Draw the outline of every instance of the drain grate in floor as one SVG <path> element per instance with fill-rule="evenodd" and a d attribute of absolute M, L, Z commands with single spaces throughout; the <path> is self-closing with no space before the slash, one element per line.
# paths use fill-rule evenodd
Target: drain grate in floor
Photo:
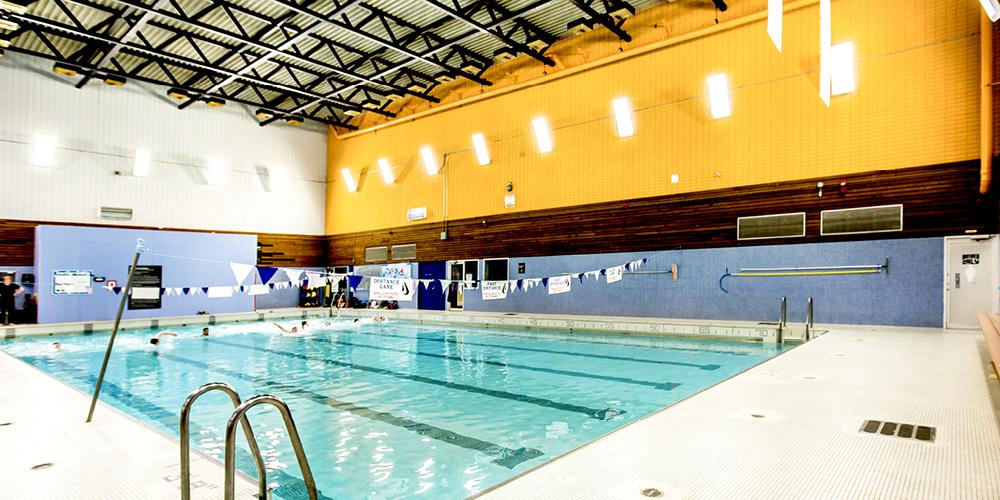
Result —
<path fill-rule="evenodd" d="M 922 426 L 872 420 L 866 420 L 861 428 L 860 432 L 871 434 L 878 434 L 886 436 L 892 436 L 907 439 L 914 439 L 926 442 L 934 442 L 936 437 L 936 427 Z"/>

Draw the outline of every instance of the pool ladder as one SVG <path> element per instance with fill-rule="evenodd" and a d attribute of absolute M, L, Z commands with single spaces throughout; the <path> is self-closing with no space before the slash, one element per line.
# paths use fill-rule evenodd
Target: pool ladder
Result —
<path fill-rule="evenodd" d="M 782 297 L 781 302 L 781 308 L 777 334 L 777 343 L 783 343 L 787 317 L 787 301 L 786 297 Z M 806 341 L 810 340 L 811 330 L 813 327 L 813 298 L 809 296 L 807 306 L 807 314 L 803 339 L 801 340 Z"/>
<path fill-rule="evenodd" d="M 241 424 L 250 447 L 258 474 L 258 500 L 271 500 L 271 490 L 267 488 L 266 469 L 249 422 L 245 415 L 249 409 L 259 404 L 266 403 L 276 407 L 281 414 L 298 462 L 310 500 L 318 500 L 317 489 L 288 406 L 284 401 L 276 396 L 264 394 L 254 396 L 242 402 L 234 388 L 228 384 L 220 382 L 214 382 L 203 385 L 191 393 L 182 405 L 180 416 L 180 458 L 181 500 L 190 500 L 190 409 L 196 399 L 205 393 L 214 390 L 220 390 L 229 396 L 235 408 L 227 423 L 225 438 L 224 460 L 225 478 L 224 499 L 235 500 L 235 460 L 236 426 Z"/>

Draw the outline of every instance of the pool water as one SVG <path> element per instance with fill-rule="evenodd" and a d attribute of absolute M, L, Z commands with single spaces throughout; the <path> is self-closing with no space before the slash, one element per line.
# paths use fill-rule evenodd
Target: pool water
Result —
<path fill-rule="evenodd" d="M 403 498 L 462 499 L 523 472 L 678 401 L 781 353 L 781 345 L 726 341 L 471 327 L 337 319 L 310 321 L 307 330 L 289 335 L 268 322 L 213 326 L 210 337 L 200 337 L 201 326 L 172 329 L 178 337 L 166 337 L 158 347 L 148 344 L 155 331 L 127 331 L 118 335 L 102 389 L 101 400 L 170 435 L 179 436 L 178 415 L 186 396 L 204 383 L 221 381 L 233 385 L 244 399 L 262 392 L 277 395 L 289 404 L 322 499 L 398 499 Z M 108 341 L 108 333 L 0 341 L 0 348 L 88 393 L 92 393 Z M 248 412 L 276 498 L 308 498 L 279 413 L 261 404 Z M 233 405 L 220 391 L 203 394 L 192 411 L 192 446 L 221 460 L 225 426 Z M 241 431 L 236 465 L 255 478 L 257 474 Z M 288 330 L 299 321 L 281 322 Z"/>

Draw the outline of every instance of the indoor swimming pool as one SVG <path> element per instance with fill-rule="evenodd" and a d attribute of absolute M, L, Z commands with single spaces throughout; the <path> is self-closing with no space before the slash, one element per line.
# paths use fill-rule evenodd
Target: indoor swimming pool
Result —
<path fill-rule="evenodd" d="M 419 324 L 415 323 L 312 319 L 304 330 L 288 334 L 270 321 L 212 326 L 210 336 L 201 336 L 201 326 L 170 329 L 178 334 L 152 346 L 148 340 L 160 330 L 126 331 L 118 334 L 100 400 L 170 435 L 178 437 L 180 407 L 189 393 L 207 382 L 227 382 L 244 398 L 265 393 L 277 395 L 289 404 L 322 499 L 401 499 L 405 498 L 462 499 L 508 479 L 741 372 L 782 352 L 781 344 Z M 0 340 L 1 349 L 87 393 L 92 393 L 108 341 L 108 333 Z M 276 498 L 308 498 L 281 416 L 271 407 L 257 406 L 248 413 Z M 199 398 L 192 411 L 192 447 L 222 460 L 224 430 L 233 405 L 225 395 L 215 390 Z M 241 432 L 236 453 L 238 468 L 253 477 L 257 476 Z M 301 322 L 292 320 L 279 322 L 287 331 Z"/>

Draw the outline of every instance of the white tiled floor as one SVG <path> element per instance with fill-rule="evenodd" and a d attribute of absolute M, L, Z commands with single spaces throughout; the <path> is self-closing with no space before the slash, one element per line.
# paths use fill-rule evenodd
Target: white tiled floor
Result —
<path fill-rule="evenodd" d="M 692 397 L 481 494 L 479 499 L 581 499 L 646 500 L 640 490 L 658 489 L 662 498 L 675 500 L 726 499 L 1000 499 L 1000 384 L 990 377 L 991 369 L 980 332 L 835 327 L 829 333 Z M 178 442 L 103 405 L 98 410 L 93 424 L 84 424 L 89 397 L 4 354 L 0 354 L 0 423 L 14 422 L 0 428 L 0 498 L 23 499 L 177 499 Z M 938 427 L 936 443 L 860 433 L 860 427 L 869 419 Z M 194 498 L 222 498 L 222 470 L 215 461 L 194 454 Z M 251 498 L 256 486 L 245 479 L 239 483 L 238 498 Z M 32 471 L 33 464 L 52 462 L 50 469 Z"/>
<path fill-rule="evenodd" d="M 179 446 L 177 441 L 101 403 L 97 407 L 92 423 L 85 423 L 90 404 L 89 396 L 0 351 L 0 425 L 0 443 L 0 498 L 7 500 L 74 499 L 174 500 L 179 498 Z M 216 460 L 192 452 L 192 499 L 219 499 L 223 497 L 224 480 L 222 467 Z M 237 476 L 237 498 L 252 498 L 258 486 L 244 476 Z M 52 463 L 51 468 L 32 470 L 34 465 Z"/>

